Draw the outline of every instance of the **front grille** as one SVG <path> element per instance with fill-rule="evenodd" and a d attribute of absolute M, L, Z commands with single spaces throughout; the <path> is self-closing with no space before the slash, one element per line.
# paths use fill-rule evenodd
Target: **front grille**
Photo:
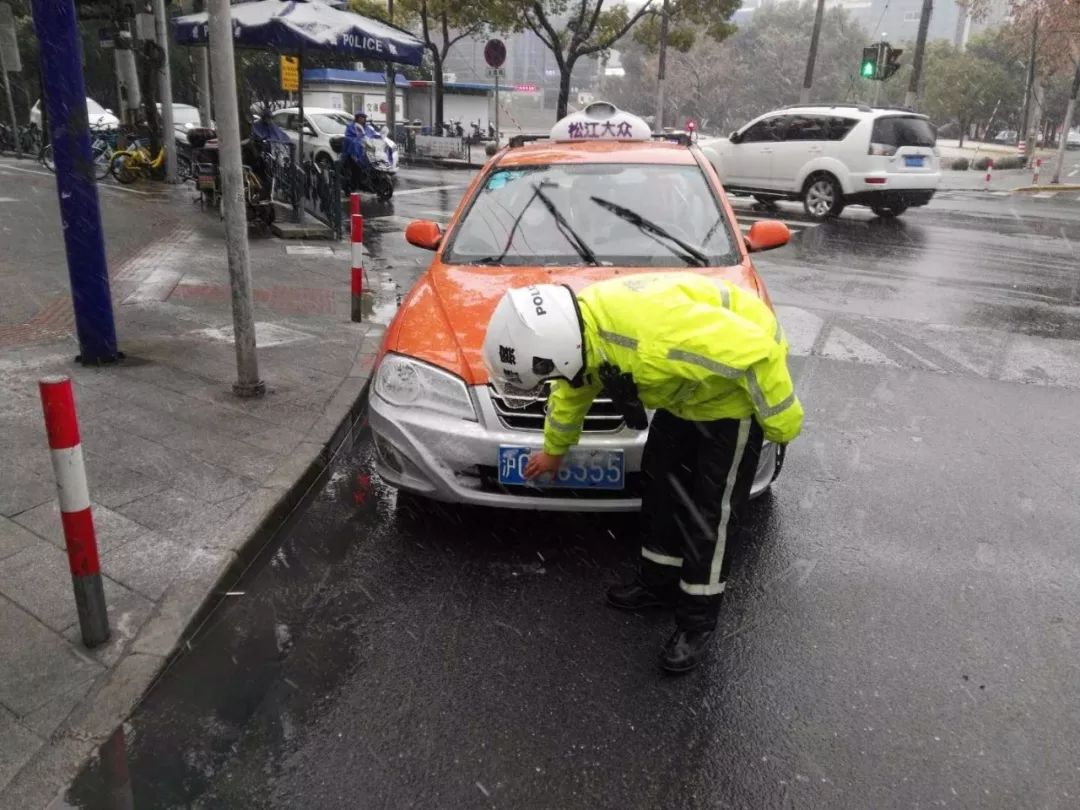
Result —
<path fill-rule="evenodd" d="M 540 399 L 523 408 L 517 409 L 509 407 L 493 388 L 489 387 L 490 397 L 496 412 L 503 425 L 514 430 L 542 431 L 543 429 L 548 390 L 546 387 Z M 594 433 L 616 432 L 624 426 L 623 418 L 609 398 L 598 397 L 593 403 L 585 418 L 583 432 Z"/>

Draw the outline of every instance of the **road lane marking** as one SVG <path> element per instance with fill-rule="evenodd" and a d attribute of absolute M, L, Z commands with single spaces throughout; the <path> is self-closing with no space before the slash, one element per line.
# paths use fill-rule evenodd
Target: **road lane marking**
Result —
<path fill-rule="evenodd" d="M 425 193 L 430 192 L 447 190 L 464 189 L 468 187 L 464 185 L 445 185 L 443 186 L 437 186 L 408 189 L 401 191 L 395 191 L 394 196 L 400 196 Z"/>
<path fill-rule="evenodd" d="M 17 171 L 29 174 L 40 175 L 48 177 L 55 176 L 52 172 L 45 170 L 36 170 L 4 163 L 0 163 L 0 170 L 10 170 Z M 120 191 L 148 196 L 152 193 L 150 192 L 119 186 L 102 185 L 101 183 L 96 183 L 96 187 L 102 190 L 109 191 Z"/>

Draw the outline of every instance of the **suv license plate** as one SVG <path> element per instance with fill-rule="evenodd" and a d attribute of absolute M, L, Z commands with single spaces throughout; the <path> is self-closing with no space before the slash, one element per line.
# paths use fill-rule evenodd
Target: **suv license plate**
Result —
<path fill-rule="evenodd" d="M 922 167 L 924 164 L 924 156 L 905 156 L 905 166 L 910 167 Z"/>
<path fill-rule="evenodd" d="M 580 449 L 568 452 L 554 480 L 541 480 L 534 483 L 538 488 L 561 488 L 623 490 L 625 485 L 624 454 L 622 450 L 589 450 Z M 538 448 L 499 446 L 499 484 L 519 486 L 534 485 L 523 477 L 529 454 L 540 452 Z"/>

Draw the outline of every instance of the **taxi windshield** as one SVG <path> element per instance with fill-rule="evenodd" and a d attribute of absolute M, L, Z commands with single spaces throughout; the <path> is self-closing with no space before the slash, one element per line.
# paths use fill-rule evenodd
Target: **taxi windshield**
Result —
<path fill-rule="evenodd" d="M 602 265 L 656 267 L 689 266 L 728 266 L 738 261 L 727 219 L 699 166 L 594 163 L 498 167 L 491 171 L 456 228 L 442 258 L 444 262 L 457 264 L 522 265 Z"/>

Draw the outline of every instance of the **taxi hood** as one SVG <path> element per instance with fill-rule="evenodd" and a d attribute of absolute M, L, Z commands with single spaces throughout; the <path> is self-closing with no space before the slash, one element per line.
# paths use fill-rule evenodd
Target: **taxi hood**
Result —
<path fill-rule="evenodd" d="M 565 284 L 577 291 L 595 282 L 622 275 L 631 275 L 643 272 L 664 272 L 656 269 L 578 266 L 566 267 L 499 267 L 437 265 L 420 278 L 401 306 L 384 339 L 383 350 L 408 355 L 443 368 L 461 377 L 470 385 L 481 385 L 489 381 L 481 351 L 489 320 L 499 300 L 508 288 L 540 284 Z M 747 263 L 725 268 L 710 268 L 700 271 L 706 275 L 723 278 L 751 291 L 768 301 L 765 291 L 752 267 Z"/>

